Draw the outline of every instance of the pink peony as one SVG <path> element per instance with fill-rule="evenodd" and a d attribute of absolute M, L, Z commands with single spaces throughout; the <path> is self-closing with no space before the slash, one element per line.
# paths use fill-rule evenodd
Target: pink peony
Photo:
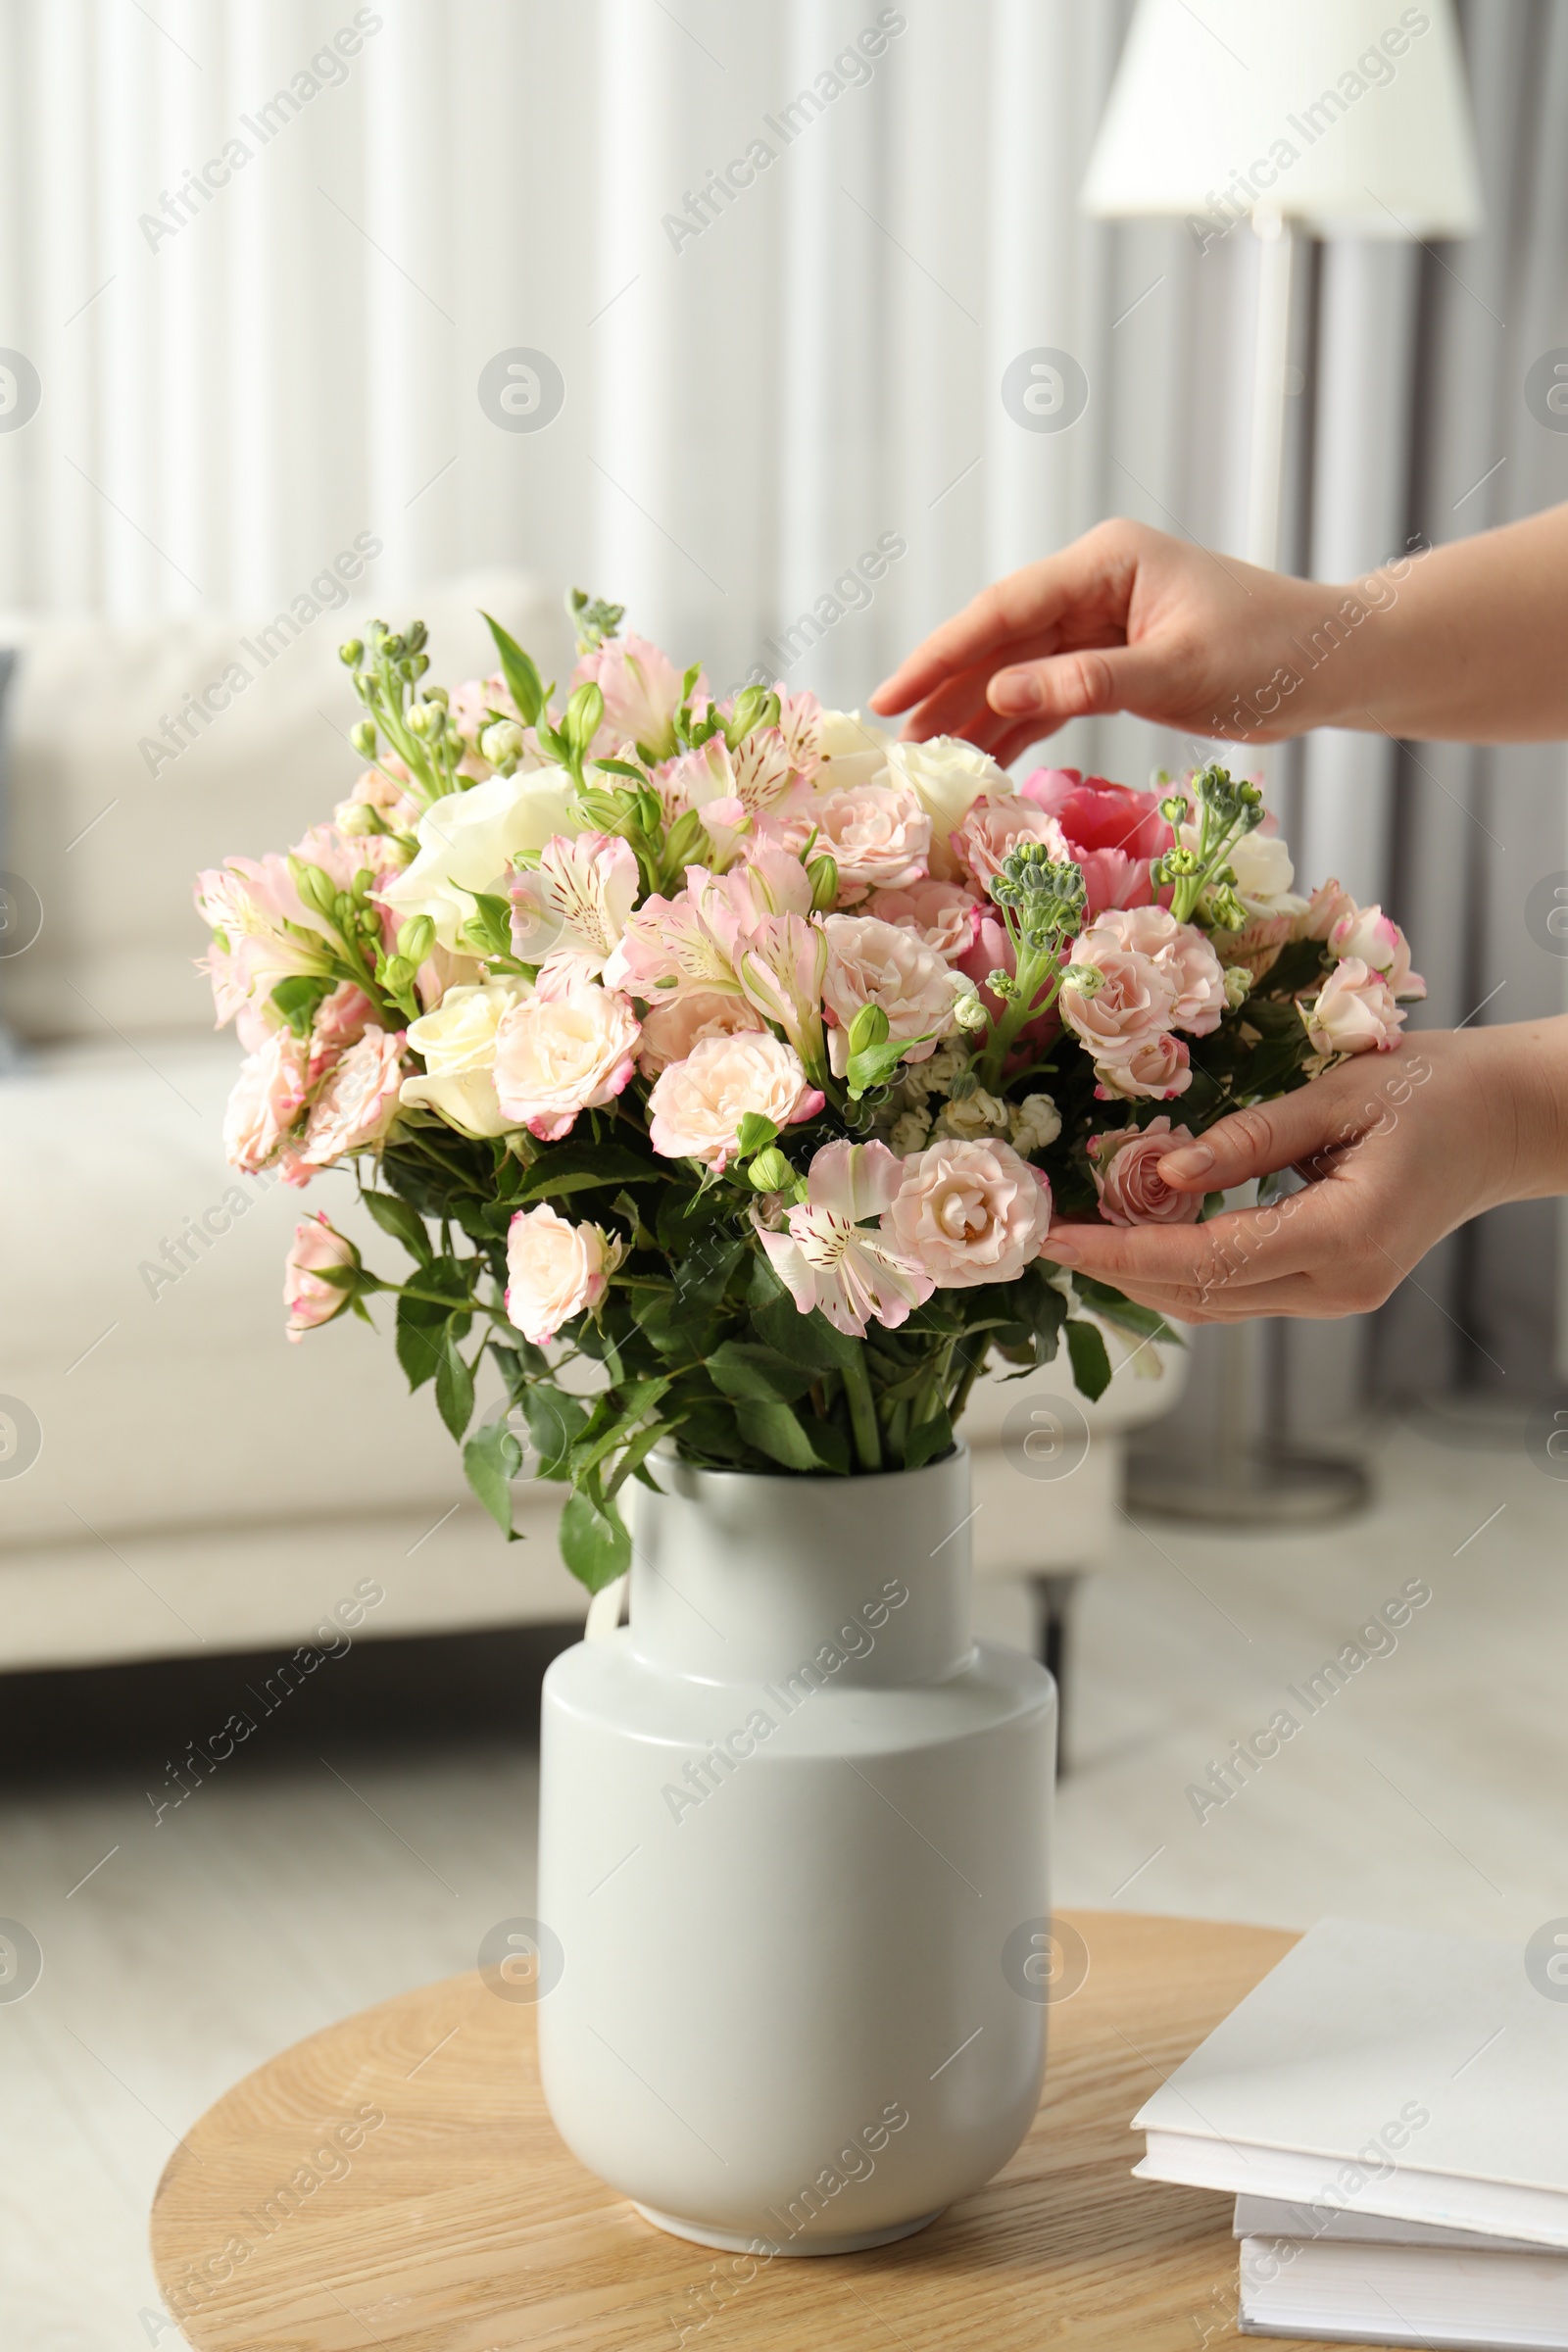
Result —
<path fill-rule="evenodd" d="M 1144 1127 L 1090 1138 L 1089 1154 L 1103 1221 L 1120 1226 L 1197 1221 L 1201 1214 L 1202 1197 L 1199 1192 L 1178 1192 L 1161 1179 L 1157 1165 L 1164 1155 L 1196 1140 L 1186 1125 L 1173 1127 L 1168 1116 L 1160 1113 Z"/>
<path fill-rule="evenodd" d="M 326 1271 L 359 1265 L 359 1254 L 353 1244 L 334 1229 L 322 1212 L 307 1215 L 296 1227 L 294 1240 L 286 1258 L 283 1299 L 289 1311 L 287 1338 L 297 1345 L 306 1332 L 332 1320 L 349 1306 L 354 1293 L 321 1278 Z"/>
<path fill-rule="evenodd" d="M 901 889 L 877 889 L 858 910 L 910 932 L 954 965 L 977 943 L 983 908 L 971 891 L 960 884 L 936 880 L 920 880 Z"/>
<path fill-rule="evenodd" d="M 399 1106 L 405 1033 L 388 1034 L 371 1024 L 334 1066 L 312 1106 L 299 1157 L 310 1167 L 322 1166 L 349 1154 L 369 1149 L 383 1140 L 395 1120 Z"/>
<path fill-rule="evenodd" d="M 802 1314 L 819 1309 L 836 1330 L 862 1338 L 869 1319 L 896 1329 L 935 1288 L 930 1275 L 890 1246 L 885 1234 L 867 1231 L 867 1219 L 882 1216 L 898 1195 L 905 1164 L 882 1144 L 857 1145 L 838 1140 L 815 1152 L 808 1172 L 808 1200 L 789 1208 L 783 1233 L 762 1227 L 760 1208 L 752 1212 L 760 1243 Z"/>
<path fill-rule="evenodd" d="M 1159 810 L 1158 798 L 1098 777 L 1084 778 L 1078 770 L 1042 768 L 1031 774 L 1020 787 L 1021 795 L 1058 820 L 1072 856 L 1083 871 L 1091 917 L 1108 908 L 1125 908 L 1151 903 L 1155 896 L 1151 879 L 1151 862 L 1172 845 L 1172 829 Z"/>
<path fill-rule="evenodd" d="M 1408 943 L 1400 927 L 1384 914 L 1380 906 L 1359 908 L 1351 905 L 1335 922 L 1326 936 L 1332 953 L 1340 958 L 1358 958 L 1385 978 L 1396 1001 L 1418 1001 L 1426 997 L 1426 985 L 1421 976 L 1412 972 Z"/>
<path fill-rule="evenodd" d="M 271 1032 L 263 1046 L 245 1060 L 230 1095 L 223 1123 L 223 1144 L 228 1162 L 247 1173 L 255 1173 L 274 1159 L 305 1104 L 308 1082 L 308 1047 L 286 1027 Z"/>
<path fill-rule="evenodd" d="M 951 837 L 950 849 L 952 856 L 981 890 L 1000 870 L 1004 857 L 1022 841 L 1035 840 L 1046 842 L 1053 859 L 1066 861 L 1072 854 L 1058 822 L 1019 795 L 986 793 L 977 798 Z"/>
<path fill-rule="evenodd" d="M 765 1032 L 761 1017 L 739 996 L 713 990 L 694 989 L 662 994 L 643 1018 L 637 1049 L 638 1069 L 646 1077 L 656 1077 L 671 1064 L 685 1060 L 704 1040 Z"/>
<path fill-rule="evenodd" d="M 1398 1031 L 1406 1017 L 1385 976 L 1356 956 L 1342 959 L 1324 982 L 1314 1002 L 1298 1000 L 1298 1007 L 1314 1051 L 1326 1054 L 1352 1054 L 1369 1051 L 1390 1052 L 1398 1044 Z"/>
<path fill-rule="evenodd" d="M 1092 926 L 1092 936 L 1116 939 L 1123 948 L 1149 956 L 1165 973 L 1176 993 L 1170 1025 L 1201 1037 L 1216 1029 L 1226 1008 L 1224 970 L 1205 934 L 1193 924 L 1178 922 L 1164 907 L 1147 904 L 1131 909 L 1106 911 Z"/>
<path fill-rule="evenodd" d="M 564 986 L 543 987 L 503 1014 L 495 1031 L 494 1077 L 500 1111 L 508 1119 L 524 1125 L 541 1141 L 557 1141 L 569 1132 L 580 1110 L 605 1105 L 620 1093 L 632 1075 L 639 1025 L 626 998 L 589 981 Z"/>
<path fill-rule="evenodd" d="M 837 863 L 841 890 L 854 895 L 869 888 L 898 888 L 925 877 L 931 839 L 931 820 L 911 789 L 868 783 L 821 798 L 810 810 L 819 834 L 813 854 L 829 853 Z"/>
<path fill-rule="evenodd" d="M 1144 1043 L 1122 1061 L 1096 1063 L 1096 1095 L 1101 1099 L 1171 1099 L 1185 1092 L 1191 1084 L 1190 1054 L 1186 1044 L 1169 1031 Z"/>
<path fill-rule="evenodd" d="M 544 1203 L 513 1215 L 508 1229 L 506 1311 L 512 1326 L 536 1347 L 550 1343 L 564 1324 L 601 1301 L 612 1274 L 624 1252 L 624 1246 L 594 1223 L 573 1224 Z"/>
<path fill-rule="evenodd" d="M 604 728 L 618 740 L 645 746 L 661 758 L 674 749 L 673 720 L 681 702 L 681 675 L 663 651 L 632 633 L 608 640 L 579 660 L 569 679 L 572 690 L 587 682 L 597 683 L 605 699 Z M 707 692 L 700 676 L 694 691 L 694 700 Z"/>
<path fill-rule="evenodd" d="M 938 1289 L 960 1289 L 1013 1281 L 1045 1249 L 1051 1221 L 1052 1198 L 1048 1179 L 1004 1142 L 943 1140 L 904 1161 L 902 1186 L 882 1220 L 882 1230 L 900 1251 L 924 1271 Z"/>
<path fill-rule="evenodd" d="M 1122 945 L 1118 933 L 1095 925 L 1072 944 L 1070 962 L 1091 967 L 1099 974 L 1099 987 L 1092 993 L 1071 982 L 1062 987 L 1056 1004 L 1062 1018 L 1100 1064 L 1122 1065 L 1172 1026 L 1177 993 L 1172 975 L 1148 955 Z"/>
<path fill-rule="evenodd" d="M 749 1112 L 769 1119 L 778 1127 L 809 1119 L 824 1107 L 824 1095 L 809 1086 L 798 1055 L 788 1045 L 765 1033 L 711 1036 L 696 1046 L 688 1057 L 665 1068 L 649 1095 L 649 1135 L 655 1152 L 665 1157 L 695 1157 L 720 1172 L 735 1151 L 740 1123 Z"/>
<path fill-rule="evenodd" d="M 888 1017 L 890 1040 L 908 1040 L 907 1061 L 928 1060 L 939 1039 L 950 1031 L 960 986 L 944 958 L 911 932 L 868 915 L 834 914 L 826 918 L 827 962 L 822 994 L 836 1024 L 828 1039 L 830 1058 L 835 1075 L 843 1076 L 848 1065 L 848 1031 L 858 1009 L 876 1004 Z"/>

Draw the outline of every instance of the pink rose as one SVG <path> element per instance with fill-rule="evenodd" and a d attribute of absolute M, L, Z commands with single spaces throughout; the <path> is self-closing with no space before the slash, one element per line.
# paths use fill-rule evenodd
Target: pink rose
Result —
<path fill-rule="evenodd" d="M 573 1224 L 546 1203 L 514 1215 L 508 1228 L 506 1312 L 512 1326 L 536 1347 L 550 1343 L 564 1324 L 600 1302 L 625 1247 L 593 1223 Z"/>
<path fill-rule="evenodd" d="M 820 798 L 809 810 L 818 831 L 816 850 L 832 855 L 837 864 L 841 889 L 852 894 L 870 888 L 899 888 L 925 876 L 931 841 L 931 819 L 910 788 L 867 783 Z"/>
<path fill-rule="evenodd" d="M 580 1110 L 604 1105 L 620 1093 L 632 1075 L 639 1025 L 626 998 L 591 982 L 578 982 L 561 989 L 543 987 L 503 1014 L 496 1028 L 494 1074 L 500 1111 L 506 1118 L 525 1125 L 541 1141 L 557 1141 L 569 1132 Z"/>
<path fill-rule="evenodd" d="M 638 1068 L 645 1077 L 656 1077 L 670 1064 L 686 1060 L 698 1045 L 709 1039 L 762 1033 L 765 1028 L 760 1016 L 740 996 L 700 988 L 673 993 L 663 992 L 644 1017 L 637 1047 Z"/>
<path fill-rule="evenodd" d="M 295 1228 L 295 1237 L 286 1260 L 283 1298 L 289 1312 L 286 1337 L 296 1345 L 308 1331 L 332 1320 L 350 1305 L 354 1291 L 321 1279 L 325 1271 L 359 1266 L 359 1254 L 354 1245 L 334 1229 L 322 1212 L 307 1215 Z"/>
<path fill-rule="evenodd" d="M 901 1252 L 924 1271 L 938 1289 L 958 1289 L 1013 1281 L 1045 1249 L 1051 1221 L 1052 1198 L 1048 1179 L 1004 1142 L 944 1140 L 903 1161 L 903 1184 L 881 1222 L 883 1231 Z"/>
<path fill-rule="evenodd" d="M 604 729 L 618 740 L 646 746 L 661 758 L 674 750 L 673 720 L 681 702 L 682 675 L 662 651 L 645 639 L 629 634 L 608 640 L 579 660 L 569 679 L 572 690 L 587 682 L 597 683 L 605 699 Z M 694 690 L 694 700 L 707 693 L 700 676 Z"/>
<path fill-rule="evenodd" d="M 384 1139 L 398 1112 L 406 1033 L 387 1034 L 372 1024 L 331 1070 L 312 1107 L 299 1157 L 310 1166 L 321 1166 L 351 1153 L 368 1150 Z"/>
<path fill-rule="evenodd" d="M 697 1045 L 687 1058 L 668 1066 L 658 1078 L 649 1097 L 649 1132 L 654 1151 L 666 1157 L 691 1156 L 721 1172 L 734 1151 L 741 1121 L 749 1112 L 770 1119 L 777 1128 L 812 1117 L 823 1108 L 824 1095 L 809 1086 L 797 1054 L 770 1033 L 712 1036 Z"/>
<path fill-rule="evenodd" d="M 945 959 L 910 932 L 868 915 L 834 914 L 826 917 L 827 963 L 822 992 L 824 1002 L 835 1022 L 828 1039 L 830 1062 L 836 1076 L 843 1076 L 848 1066 L 848 1031 L 858 1011 L 865 1004 L 877 1004 L 888 1018 L 890 1040 L 908 1040 L 907 1061 L 928 1060 L 939 1039 L 950 1031 L 960 986 Z"/>
<path fill-rule="evenodd" d="M 311 1079 L 317 1079 L 335 1056 L 358 1044 L 374 1018 L 374 1007 L 368 996 L 354 983 L 345 981 L 324 998 L 317 1010 L 311 1032 Z"/>
<path fill-rule="evenodd" d="M 1352 956 L 1342 959 L 1324 982 L 1314 1002 L 1298 1001 L 1300 1013 L 1315 1052 L 1327 1054 L 1348 1054 L 1372 1051 L 1389 1052 L 1398 1043 L 1398 1030 L 1406 1018 L 1383 973 L 1371 969 L 1363 958 Z"/>
<path fill-rule="evenodd" d="M 973 893 L 960 884 L 937 880 L 918 880 L 901 889 L 877 889 L 859 910 L 913 934 L 951 964 L 956 964 L 976 943 L 983 911 Z"/>
<path fill-rule="evenodd" d="M 1146 1126 L 1090 1138 L 1089 1155 L 1103 1221 L 1122 1226 L 1198 1221 L 1201 1213 L 1202 1196 L 1195 1192 L 1178 1192 L 1164 1182 L 1157 1171 L 1161 1157 L 1196 1139 L 1185 1125 L 1173 1127 L 1168 1116 L 1160 1113 Z"/>
<path fill-rule="evenodd" d="M 1092 936 L 1113 938 L 1124 948 L 1149 956 L 1167 976 L 1176 995 L 1170 1024 L 1198 1036 L 1209 1035 L 1218 1025 L 1226 1007 L 1224 970 L 1206 936 L 1195 924 L 1178 922 L 1166 909 L 1152 904 L 1128 909 L 1107 911 L 1092 925 Z"/>
<path fill-rule="evenodd" d="M 1176 998 L 1175 979 L 1151 956 L 1121 944 L 1118 933 L 1094 926 L 1071 945 L 1070 962 L 1091 967 L 1099 976 L 1099 987 L 1092 993 L 1071 982 L 1062 987 L 1056 1004 L 1063 1021 L 1075 1033 L 1100 1065 L 1127 1064 L 1139 1050 L 1156 1039 L 1172 1026 Z"/>
<path fill-rule="evenodd" d="M 1059 822 L 1073 858 L 1083 870 L 1091 916 L 1098 916 L 1103 909 L 1133 907 L 1154 899 L 1150 864 L 1172 845 L 1172 829 L 1160 813 L 1157 794 L 1139 792 L 1100 777 L 1084 778 L 1078 770 L 1039 768 L 1019 787 L 1022 795 Z"/>
<path fill-rule="evenodd" d="M 981 889 L 999 872 L 1005 856 L 1023 840 L 1045 841 L 1054 859 L 1068 861 L 1072 854 L 1058 821 L 1019 795 L 1008 793 L 1004 795 L 986 793 L 977 798 L 950 838 L 951 855 Z"/>
<path fill-rule="evenodd" d="M 308 1047 L 286 1027 L 273 1031 L 260 1049 L 245 1060 L 230 1095 L 223 1123 L 223 1143 L 227 1161 L 247 1173 L 255 1173 L 274 1159 L 305 1104 L 308 1081 Z"/>
<path fill-rule="evenodd" d="M 1355 901 L 1336 879 L 1329 879 L 1313 892 L 1303 914 L 1295 919 L 1294 934 L 1298 938 L 1327 941 L 1334 927 L 1343 917 L 1355 914 Z"/>
<path fill-rule="evenodd" d="M 1100 1099 L 1171 1099 L 1185 1092 L 1191 1083 L 1190 1055 L 1186 1044 L 1169 1031 L 1141 1045 L 1122 1061 L 1096 1063 L 1097 1095 Z"/>
<path fill-rule="evenodd" d="M 1362 908 L 1350 905 L 1334 923 L 1327 936 L 1331 952 L 1340 958 L 1358 958 L 1385 978 L 1396 1001 L 1418 1001 L 1426 996 L 1426 985 L 1421 976 L 1412 972 L 1408 943 L 1401 929 L 1384 914 L 1380 905 Z"/>

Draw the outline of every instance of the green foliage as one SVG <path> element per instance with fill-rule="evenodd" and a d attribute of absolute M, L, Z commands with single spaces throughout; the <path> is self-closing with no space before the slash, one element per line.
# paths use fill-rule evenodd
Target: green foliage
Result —
<path fill-rule="evenodd" d="M 483 613 L 495 643 L 509 691 L 524 725 L 531 726 L 536 723 L 545 706 L 546 692 L 535 663 L 492 615 Z"/>
<path fill-rule="evenodd" d="M 1110 1384 L 1111 1368 L 1103 1338 L 1095 1325 L 1073 1318 L 1067 1318 L 1064 1329 L 1075 1384 L 1091 1400 L 1098 1398 Z"/>
<path fill-rule="evenodd" d="M 519 1474 L 523 1455 L 519 1442 L 503 1420 L 482 1427 L 464 1446 L 463 1455 L 465 1470 L 469 1486 L 509 1541 L 520 1541 L 513 1526 L 511 1481 Z"/>

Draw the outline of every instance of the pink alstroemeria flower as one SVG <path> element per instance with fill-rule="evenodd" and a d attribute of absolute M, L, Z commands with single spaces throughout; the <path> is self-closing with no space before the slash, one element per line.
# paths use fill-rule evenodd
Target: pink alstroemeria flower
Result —
<path fill-rule="evenodd" d="M 788 1210 L 785 1232 L 768 1232 L 754 1211 L 757 1233 L 773 1268 L 804 1315 L 818 1307 L 834 1327 L 849 1336 L 863 1338 L 868 1319 L 896 1329 L 934 1291 L 933 1279 L 866 1225 L 889 1209 L 904 1181 L 904 1163 L 885 1145 L 836 1141 L 815 1152 L 808 1172 L 808 1200 Z"/>

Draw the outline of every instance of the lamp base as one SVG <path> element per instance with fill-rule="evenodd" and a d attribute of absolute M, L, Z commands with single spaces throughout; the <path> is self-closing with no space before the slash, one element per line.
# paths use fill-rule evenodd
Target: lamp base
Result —
<path fill-rule="evenodd" d="M 1133 1459 L 1128 1472 L 1128 1503 L 1132 1511 L 1222 1526 L 1309 1527 L 1348 1517 L 1370 1504 L 1372 1484 L 1365 1467 L 1347 1458 L 1251 1447 L 1226 1463 L 1174 1459 Z"/>

